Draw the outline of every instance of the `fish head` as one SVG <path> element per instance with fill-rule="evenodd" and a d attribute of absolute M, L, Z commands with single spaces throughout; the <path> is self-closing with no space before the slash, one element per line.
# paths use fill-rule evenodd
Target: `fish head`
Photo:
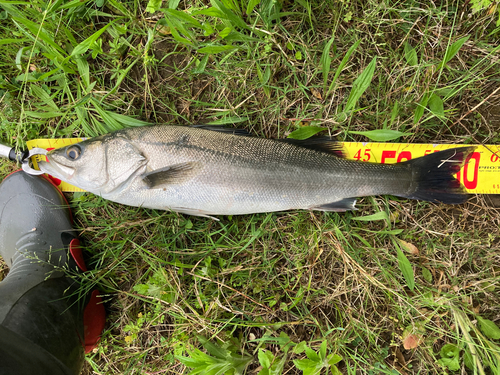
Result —
<path fill-rule="evenodd" d="M 41 171 L 75 186 L 99 195 L 110 194 L 125 183 L 144 171 L 146 167 L 147 160 L 140 151 L 129 139 L 111 134 L 98 137 L 50 151 L 46 156 L 47 160 L 38 163 Z"/>

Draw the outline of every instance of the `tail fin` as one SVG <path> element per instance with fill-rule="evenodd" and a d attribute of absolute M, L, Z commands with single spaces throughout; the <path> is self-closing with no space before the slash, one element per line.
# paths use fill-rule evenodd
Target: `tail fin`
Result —
<path fill-rule="evenodd" d="M 434 202 L 439 202 L 447 204 L 457 204 L 465 202 L 470 196 L 461 184 L 454 176 L 469 159 L 475 147 L 461 147 L 441 151 L 404 162 L 404 164 L 411 166 L 415 190 L 404 197 Z"/>

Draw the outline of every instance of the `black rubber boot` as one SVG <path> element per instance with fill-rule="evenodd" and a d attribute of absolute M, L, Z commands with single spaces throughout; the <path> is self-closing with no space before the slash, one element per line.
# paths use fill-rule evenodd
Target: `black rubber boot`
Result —
<path fill-rule="evenodd" d="M 71 214 L 62 193 L 47 179 L 28 175 L 23 172 L 17 172 L 7 177 L 0 186 L 0 254 L 10 268 L 8 275 L 0 284 L 0 375 L 15 374 L 80 374 L 84 359 L 84 353 L 94 347 L 104 326 L 104 309 L 95 291 L 89 296 L 78 296 L 78 284 L 68 275 L 68 271 L 82 272 L 86 270 L 77 239 L 72 230 Z"/>

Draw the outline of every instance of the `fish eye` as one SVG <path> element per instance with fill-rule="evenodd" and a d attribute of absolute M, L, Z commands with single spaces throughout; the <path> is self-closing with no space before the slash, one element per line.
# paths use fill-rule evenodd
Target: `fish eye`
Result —
<path fill-rule="evenodd" d="M 82 152 L 81 148 L 77 145 L 75 145 L 68 147 L 66 150 L 66 155 L 68 159 L 73 160 L 77 160 L 80 156 Z"/>

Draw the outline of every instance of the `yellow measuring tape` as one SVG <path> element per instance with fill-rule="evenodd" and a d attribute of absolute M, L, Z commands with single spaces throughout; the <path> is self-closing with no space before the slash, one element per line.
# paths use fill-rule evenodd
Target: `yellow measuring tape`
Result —
<path fill-rule="evenodd" d="M 347 159 L 369 162 L 390 164 L 423 156 L 435 152 L 465 145 L 439 144 L 379 143 L 370 142 L 343 142 L 343 149 Z M 475 150 L 470 159 L 464 166 L 457 175 L 458 180 L 462 183 L 467 191 L 474 194 L 500 194 L 500 146 L 492 145 L 477 145 Z M 27 142 L 28 149 L 37 148 L 52 149 L 59 148 L 82 141 L 82 138 L 68 138 L 64 139 L 42 139 L 32 140 Z M 55 181 L 62 191 L 70 192 L 85 191 L 64 182 Z M 34 167 L 38 169 L 37 163 L 43 156 L 37 155 L 33 161 Z"/>

